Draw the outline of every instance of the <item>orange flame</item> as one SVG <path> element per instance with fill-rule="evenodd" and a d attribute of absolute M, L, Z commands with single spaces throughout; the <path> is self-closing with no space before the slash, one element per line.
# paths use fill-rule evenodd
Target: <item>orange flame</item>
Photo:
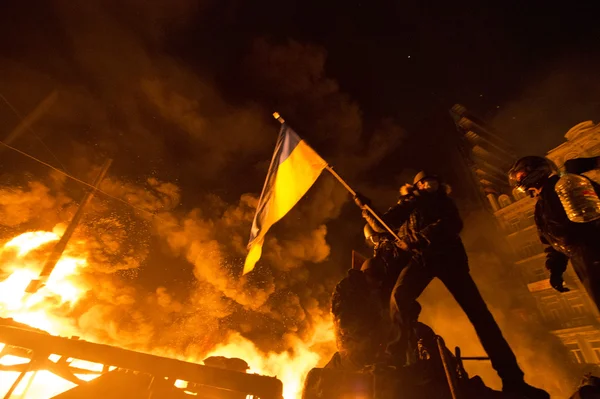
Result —
<path fill-rule="evenodd" d="M 244 359 L 250 366 L 250 373 L 275 376 L 283 382 L 284 386 L 283 395 L 285 399 L 294 399 L 300 397 L 304 379 L 310 370 L 318 364 L 321 358 L 320 354 L 311 349 L 314 345 L 326 342 L 332 342 L 334 338 L 331 322 L 323 322 L 318 325 L 310 340 L 304 342 L 297 338 L 293 340 L 293 346 L 289 352 L 276 353 L 272 352 L 265 354 L 257 349 L 254 344 L 237 333 L 230 336 L 227 343 L 218 346 L 208 356 L 238 357 Z"/>
<path fill-rule="evenodd" d="M 0 251 L 0 271 L 11 273 L 0 284 L 0 317 L 7 318 L 44 330 L 54 335 L 69 336 L 75 335 L 85 337 L 77 328 L 76 321 L 58 315 L 57 308 L 76 304 L 90 288 L 78 278 L 80 271 L 87 266 L 87 252 L 79 245 L 70 246 L 60 259 L 45 286 L 33 294 L 26 294 L 25 290 L 31 280 L 37 277 L 46 258 L 36 251 L 44 245 L 58 241 L 65 228 L 57 226 L 53 232 L 39 231 L 24 233 L 6 242 Z M 209 354 L 204 357 L 215 356 L 237 357 L 246 360 L 250 367 L 250 372 L 277 377 L 284 383 L 284 399 L 295 399 L 300 397 L 303 381 L 309 370 L 317 365 L 322 357 L 312 349 L 315 345 L 330 343 L 334 340 L 331 321 L 326 320 L 317 325 L 311 338 L 305 342 L 294 336 L 287 341 L 292 343 L 288 351 L 281 353 L 263 353 L 250 341 L 237 334 L 230 335 L 225 343 L 218 346 Z M 13 394 L 15 398 L 40 399 L 53 396 L 72 388 L 74 384 L 46 371 L 38 371 L 27 373 Z M 98 374 L 76 375 L 83 380 L 90 380 L 97 377 L 102 369 L 102 365 L 71 359 L 73 366 L 89 370 L 98 371 Z M 0 395 L 4 396 L 19 374 L 15 372 L 0 372 Z M 9 355 L 0 356 L 0 364 L 7 365 L 26 363 L 27 359 Z M 178 380 L 175 386 L 184 388 L 188 383 Z M 56 361 L 57 355 L 51 355 L 50 360 Z M 0 354 L 4 345 L 0 343 Z"/>

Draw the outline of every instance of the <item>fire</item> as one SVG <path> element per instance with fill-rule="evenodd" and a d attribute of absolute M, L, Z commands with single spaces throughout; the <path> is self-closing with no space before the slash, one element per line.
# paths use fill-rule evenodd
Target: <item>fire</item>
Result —
<path fill-rule="evenodd" d="M 62 228 L 58 227 L 54 232 L 38 231 L 25 233 L 13 238 L 5 244 L 0 252 L 2 263 L 1 269 L 12 273 L 0 283 L 0 317 L 9 318 L 56 335 L 72 335 L 75 331 L 72 325 L 62 318 L 53 315 L 53 310 L 60 306 L 74 304 L 87 290 L 78 283 L 75 278 L 78 270 L 86 265 L 85 256 L 77 256 L 67 253 L 60 259 L 45 286 L 34 294 L 26 294 L 25 290 L 32 279 L 37 278 L 42 267 L 44 258 L 31 253 L 45 245 L 59 240 Z M 28 372 L 13 393 L 14 397 L 24 397 L 25 392 L 29 398 L 46 398 L 60 393 L 73 387 L 73 383 L 66 381 L 47 371 Z M 0 372 L 0 393 L 4 395 L 18 376 L 19 372 Z M 0 360 L 1 365 L 12 365 L 28 362 L 25 358 L 5 354 Z M 90 376 L 79 376 L 84 378 Z"/>
<path fill-rule="evenodd" d="M 62 256 L 44 287 L 34 294 L 27 294 L 25 290 L 30 282 L 38 276 L 43 265 L 44 257 L 36 256 L 27 256 L 44 244 L 60 240 L 60 236 L 55 232 L 36 231 L 22 234 L 12 239 L 5 244 L 2 250 L 3 260 L 2 269 L 12 271 L 8 278 L 0 282 L 0 317 L 12 318 L 16 321 L 44 330 L 52 334 L 71 334 L 75 332 L 65 324 L 64 319 L 53 317 L 52 309 L 67 304 L 75 304 L 88 289 L 81 285 L 76 279 L 78 270 L 86 266 L 85 253 L 78 256 L 67 252 Z M 10 258 L 10 251 L 14 254 L 14 258 Z"/>
<path fill-rule="evenodd" d="M 17 250 L 17 256 L 22 257 L 31 251 L 46 243 L 53 241 L 57 241 L 60 237 L 54 233 L 41 231 L 37 231 L 35 232 L 28 232 L 15 237 L 4 245 L 4 249 L 10 249 L 12 248 Z"/>
<path fill-rule="evenodd" d="M 317 325 L 312 336 L 308 341 L 304 342 L 297 338 L 292 338 L 292 346 L 289 352 L 276 353 L 272 352 L 265 354 L 256 348 L 252 342 L 237 334 L 230 336 L 227 343 L 219 346 L 207 356 L 221 356 L 233 358 L 237 357 L 245 360 L 250 366 L 250 373 L 275 376 L 283 382 L 284 389 L 283 393 L 284 399 L 292 399 L 299 398 L 301 394 L 304 380 L 309 371 L 319 363 L 322 356 L 311 348 L 317 345 L 329 342 L 333 342 L 334 338 L 332 325 L 330 321 L 323 321 Z"/>
<path fill-rule="evenodd" d="M 27 232 L 11 239 L 0 250 L 0 282 L 0 317 L 9 318 L 55 335 L 86 337 L 77 329 L 76 321 L 63 316 L 59 311 L 74 305 L 91 289 L 79 276 L 81 271 L 86 268 L 88 257 L 84 245 L 78 243 L 68 246 L 45 285 L 34 294 L 26 294 L 25 290 L 31 280 L 37 278 L 49 251 L 47 245 L 57 242 L 64 230 L 64 226 L 57 226 L 53 232 L 41 231 Z M 263 353 L 250 341 L 237 334 L 232 334 L 225 343 L 218 346 L 210 353 L 202 357 L 216 356 L 235 357 L 245 360 L 250 366 L 249 372 L 278 377 L 283 382 L 285 399 L 295 399 L 300 397 L 303 381 L 308 371 L 320 362 L 321 356 L 315 347 L 326 347 L 330 350 L 334 340 L 331 321 L 326 319 L 317 325 L 310 339 L 304 341 L 297 337 L 287 337 L 290 349 L 281 353 Z M 76 385 L 47 371 L 27 372 L 13 393 L 14 398 L 40 399 L 50 397 L 70 389 Z M 99 376 L 103 366 L 74 359 L 71 364 L 78 368 L 99 372 L 95 374 L 77 375 L 81 380 L 90 380 Z M 0 371 L 0 396 L 4 396 L 19 375 L 17 371 Z M 0 357 L 0 365 L 14 365 L 28 362 L 24 358 L 6 354 Z M 186 386 L 185 381 L 177 381 L 177 386 Z M 49 359 L 56 362 L 58 356 L 52 354 Z M 5 345 L 0 343 L 0 354 Z"/>

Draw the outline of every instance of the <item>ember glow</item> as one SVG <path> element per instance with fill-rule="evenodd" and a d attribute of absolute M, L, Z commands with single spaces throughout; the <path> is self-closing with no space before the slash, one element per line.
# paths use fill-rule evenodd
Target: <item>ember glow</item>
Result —
<path fill-rule="evenodd" d="M 86 339 L 85 335 L 78 331 L 76 319 L 64 316 L 92 287 L 88 286 L 84 279 L 78 278 L 87 265 L 86 242 L 73 240 L 57 264 L 46 285 L 33 294 L 24 292 L 31 280 L 37 278 L 51 248 L 59 239 L 64 229 L 59 225 L 53 232 L 39 231 L 24 233 L 6 242 L 0 251 L 0 270 L 7 275 L 0 283 L 0 317 L 13 319 L 18 322 L 64 337 L 77 336 Z M 324 321 L 316 325 L 311 338 L 305 342 L 294 336 L 287 341 L 292 343 L 288 351 L 280 353 L 263 353 L 250 341 L 238 334 L 233 334 L 222 344 L 214 348 L 210 353 L 184 360 L 192 361 L 213 356 L 237 357 L 245 360 L 251 366 L 248 372 L 277 377 L 284 383 L 284 399 L 300 398 L 303 381 L 309 370 L 317 365 L 321 359 L 320 354 L 311 349 L 316 345 L 334 341 L 331 321 Z M 13 393 L 14 398 L 44 399 L 68 390 L 76 385 L 44 370 L 28 372 Z M 70 359 L 70 364 L 78 368 L 98 372 L 76 376 L 83 380 L 90 380 L 100 375 L 103 365 Z M 14 371 L 0 371 L 0 395 L 4 396 L 20 373 Z M 0 365 L 13 365 L 27 363 L 28 359 L 10 354 L 0 358 Z M 155 354 L 165 353 L 164 348 L 154 348 Z M 50 355 L 49 360 L 58 361 L 58 355 Z M 185 387 L 185 381 L 177 381 L 176 386 Z M 0 352 L 4 345 L 0 343 Z"/>

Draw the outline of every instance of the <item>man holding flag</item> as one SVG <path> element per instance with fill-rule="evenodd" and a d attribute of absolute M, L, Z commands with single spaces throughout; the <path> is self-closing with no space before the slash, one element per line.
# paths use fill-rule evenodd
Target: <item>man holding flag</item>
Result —
<path fill-rule="evenodd" d="M 398 323 L 399 334 L 389 348 L 402 347 L 407 338 L 405 331 L 408 323 L 404 322 L 409 308 L 434 277 L 439 276 L 455 297 L 472 322 L 484 347 L 490 356 L 492 364 L 503 380 L 503 391 L 519 395 L 528 399 L 546 399 L 550 396 L 544 391 L 527 384 L 513 354 L 469 274 L 467 256 L 459 236 L 462 224 L 458 211 L 450 199 L 446 198 L 438 179 L 422 173 L 417 174 L 414 183 L 422 193 L 421 198 L 410 209 L 408 220 L 402 222 L 403 237 L 416 237 L 414 249 L 406 240 L 401 240 L 398 235 L 371 207 L 368 201 L 363 201 L 319 155 L 286 124 L 279 114 L 273 114 L 282 124 L 275 150 L 254 218 L 243 274 L 251 272 L 260 258 L 266 232 L 274 224 L 286 215 L 311 187 L 325 168 L 349 191 L 369 217 L 370 224 L 389 233 L 402 250 L 409 252 L 418 249 L 408 266 L 402 270 L 394 288 L 391 303 L 394 316 L 392 322 Z M 425 258 L 438 268 L 430 267 L 423 262 Z M 460 273 L 460 278 L 451 277 L 453 273 Z M 457 259 L 447 259 L 450 252 Z M 448 261 L 458 265 L 447 265 Z M 398 354 L 405 350 L 397 350 Z"/>
<path fill-rule="evenodd" d="M 307 192 L 320 175 L 323 170 L 327 169 L 346 189 L 354 198 L 357 193 L 302 139 L 289 127 L 278 113 L 272 114 L 282 125 L 273 156 L 258 204 L 251 231 L 247 255 L 243 271 L 244 275 L 253 270 L 262 253 L 262 248 L 265 236 L 270 227 L 286 215 Z M 365 205 L 364 209 L 372 214 L 372 217 L 397 241 L 401 241 L 394 231 L 371 209 L 369 205 Z"/>

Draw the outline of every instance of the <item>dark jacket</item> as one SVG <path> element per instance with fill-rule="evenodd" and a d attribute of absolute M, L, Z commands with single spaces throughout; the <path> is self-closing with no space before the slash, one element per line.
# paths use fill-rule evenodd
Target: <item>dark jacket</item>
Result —
<path fill-rule="evenodd" d="M 463 223 L 461 219 L 457 208 L 452 199 L 447 195 L 443 186 L 438 192 L 432 194 L 428 193 L 421 193 L 401 201 L 385 213 L 382 218 L 392 229 L 397 230 L 399 236 L 408 244 L 410 248 L 423 255 L 423 260 L 429 265 L 437 269 L 443 268 L 447 266 L 468 268 L 467 256 L 459 235 L 463 227 Z"/>
<path fill-rule="evenodd" d="M 555 190 L 555 186 L 560 176 L 552 176 L 544 183 L 535 208 L 535 221 L 542 243 L 548 245 L 545 250 L 547 257 L 546 267 L 552 272 L 562 273 L 566 270 L 568 259 L 587 247 L 596 247 L 600 241 L 600 223 L 596 221 L 588 223 L 575 223 L 570 221 Z M 564 165 L 568 173 L 582 173 L 586 171 L 577 160 L 570 160 Z M 600 185 L 590 180 L 596 192 L 600 196 Z M 594 163 L 587 162 L 591 167 Z"/>

